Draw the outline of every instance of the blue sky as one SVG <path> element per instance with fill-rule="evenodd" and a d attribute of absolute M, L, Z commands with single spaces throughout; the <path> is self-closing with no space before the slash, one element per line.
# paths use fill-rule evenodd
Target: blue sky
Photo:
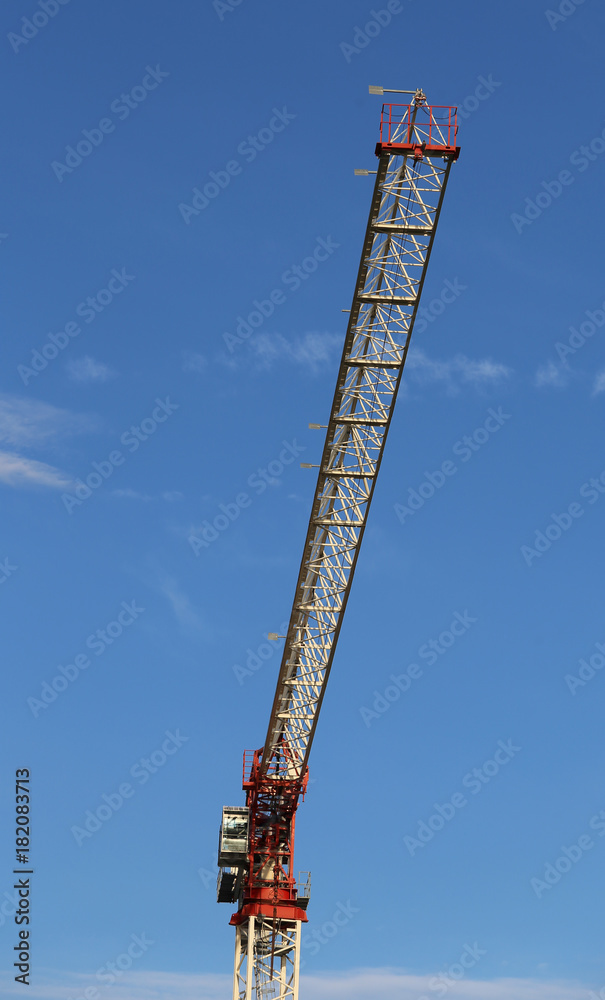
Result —
<path fill-rule="evenodd" d="M 477 3 L 403 0 L 371 27 L 372 5 L 361 2 L 282 4 L 245 0 L 229 9 L 209 2 L 55 3 L 5 1 L 2 12 L 4 120 L 0 249 L 4 274 L 0 446 L 0 486 L 4 508 L 0 579 L 4 661 L 0 940 L 5 996 L 22 996 L 13 978 L 13 772 L 26 766 L 32 773 L 32 997 L 77 1000 L 91 987 L 94 1000 L 222 1000 L 230 995 L 233 940 L 228 908 L 213 901 L 217 831 L 222 804 L 241 805 L 241 754 L 264 739 L 280 654 L 265 641 L 288 617 L 316 477 L 299 462 L 317 462 L 323 438 L 307 426 L 327 419 L 373 183 L 352 171 L 373 168 L 381 99 L 368 96 L 368 84 L 425 89 L 432 104 L 460 104 L 460 159 L 453 168 L 423 297 L 428 317 L 416 330 L 311 759 L 312 784 L 298 818 L 297 865 L 313 874 L 301 994 L 309 999 L 450 996 L 494 1000 L 575 1000 L 605 989 L 601 905 L 605 843 L 602 724 L 605 671 L 601 551 L 604 519 L 605 286 L 601 267 L 605 119 L 601 104 L 603 7 L 595 1 Z M 326 259 L 298 285 L 292 270 L 320 246 Z M 187 539 L 218 519 L 219 528 L 196 553 Z M 104 818 L 89 836 L 77 832 L 99 807 Z M 267 315 L 246 335 L 257 302 Z M 107 971 L 121 956 L 121 974 L 110 983 Z M 348 914 L 333 937 L 334 913 Z"/>

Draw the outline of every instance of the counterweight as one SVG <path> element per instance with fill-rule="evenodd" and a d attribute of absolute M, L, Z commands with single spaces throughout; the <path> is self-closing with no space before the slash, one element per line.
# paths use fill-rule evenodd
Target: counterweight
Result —
<path fill-rule="evenodd" d="M 264 747 L 243 759 L 247 808 L 224 810 L 219 857 L 219 900 L 240 903 L 231 921 L 236 927 L 236 953 L 233 1000 L 252 999 L 297 1000 L 300 932 L 308 899 L 308 885 L 297 885 L 293 872 L 294 820 L 299 798 L 305 787 L 309 754 L 338 638 L 392 416 L 452 162 L 458 158 L 456 108 L 428 106 L 422 92 L 417 92 L 412 105 L 383 105 L 380 140 L 377 145 L 378 167 L 364 242 L 289 625 Z"/>

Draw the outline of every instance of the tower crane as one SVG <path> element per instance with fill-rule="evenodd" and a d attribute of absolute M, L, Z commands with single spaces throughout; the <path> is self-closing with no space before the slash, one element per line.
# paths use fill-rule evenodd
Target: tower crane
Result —
<path fill-rule="evenodd" d="M 310 876 L 295 880 L 293 854 L 296 810 L 307 785 L 309 755 L 333 659 L 406 358 L 452 163 L 458 158 L 456 107 L 430 106 L 422 90 L 393 92 L 414 94 L 409 105 L 384 104 L 382 108 L 376 177 L 361 257 L 337 379 L 267 733 L 262 749 L 244 752 L 243 778 L 246 806 L 224 807 L 219 838 L 217 901 L 238 903 L 230 922 L 236 929 L 233 1000 L 298 1000 L 301 932 L 310 893 Z M 383 88 L 371 87 L 370 93 L 384 93 Z"/>

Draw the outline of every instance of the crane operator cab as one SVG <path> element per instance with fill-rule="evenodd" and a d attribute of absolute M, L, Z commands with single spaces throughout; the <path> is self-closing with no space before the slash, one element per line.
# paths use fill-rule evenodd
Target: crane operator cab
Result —
<path fill-rule="evenodd" d="M 224 807 L 219 835 L 218 858 L 219 873 L 217 883 L 217 901 L 233 903 L 237 901 L 242 887 L 242 882 L 248 857 L 249 833 L 249 807 Z"/>
<path fill-rule="evenodd" d="M 231 866 L 245 864 L 248 856 L 248 841 L 249 807 L 224 807 L 219 835 L 218 866 Z"/>

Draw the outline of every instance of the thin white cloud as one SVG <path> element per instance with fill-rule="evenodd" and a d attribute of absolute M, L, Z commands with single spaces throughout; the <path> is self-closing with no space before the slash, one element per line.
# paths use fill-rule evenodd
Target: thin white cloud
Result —
<path fill-rule="evenodd" d="M 105 364 L 96 360 L 88 355 L 81 358 L 70 360 L 66 366 L 69 377 L 74 381 L 81 383 L 100 382 L 104 382 L 115 376 L 115 373 Z"/>
<path fill-rule="evenodd" d="M 429 985 L 434 975 L 413 975 L 402 970 L 377 968 L 301 975 L 301 992 L 308 1000 L 417 1000 L 424 995 L 436 995 Z M 173 973 L 131 970 L 124 973 L 123 979 L 115 983 L 111 990 L 112 1000 L 222 1000 L 231 995 L 231 975 Z M 576 981 L 552 980 L 541 978 L 465 979 L 451 982 L 447 992 L 451 1000 L 584 1000 L 591 986 Z M 94 974 L 62 973 L 40 970 L 28 988 L 28 997 L 38 1000 L 63 1000 L 75 990 L 80 996 L 88 986 L 98 989 L 99 983 Z M 3 995 L 9 1000 L 22 1000 L 22 986 L 18 990 L 9 972 L 0 973 Z"/>
<path fill-rule="evenodd" d="M 69 476 L 50 465 L 23 457 L 13 453 L 0 451 L 0 482 L 16 488 L 40 486 L 58 489 L 64 489 L 72 486 L 72 481 Z"/>
<path fill-rule="evenodd" d="M 86 415 L 72 413 L 41 401 L 0 393 L 0 442 L 17 447 L 35 447 L 47 444 L 57 437 L 89 432 L 96 429 L 98 421 Z"/>
<path fill-rule="evenodd" d="M 605 391 L 605 369 L 597 374 L 593 387 L 593 395 L 596 395 L 600 393 Z"/>
<path fill-rule="evenodd" d="M 183 372 L 190 372 L 198 374 L 202 373 L 207 369 L 208 363 L 206 358 L 202 354 L 189 351 L 182 351 L 182 357 L 183 361 L 182 368 Z"/>
<path fill-rule="evenodd" d="M 269 370 L 280 363 L 294 364 L 303 367 L 315 375 L 327 370 L 333 374 L 335 361 L 341 354 L 344 334 L 309 332 L 289 339 L 279 333 L 258 333 L 247 342 L 256 370 Z M 430 358 L 422 349 L 411 349 L 407 362 L 408 382 L 412 380 L 419 385 L 442 383 L 450 393 L 458 393 L 462 385 L 483 387 L 501 382 L 513 374 L 512 370 L 503 364 L 489 359 L 471 359 L 461 353 L 448 360 L 437 360 Z M 221 357 L 222 362 L 233 368 L 249 363 L 242 354 L 231 358 Z"/>
<path fill-rule="evenodd" d="M 137 500 L 146 502 L 160 498 L 145 494 L 131 488 L 124 488 L 122 489 L 115 489 L 111 491 L 111 495 L 119 498 Z M 183 499 L 183 494 L 177 491 L 165 491 L 159 497 L 166 502 L 174 502 Z"/>
<path fill-rule="evenodd" d="M 289 339 L 278 333 L 264 333 L 255 335 L 249 342 L 250 350 L 256 362 L 256 367 L 263 370 L 269 370 L 281 361 L 306 368 L 314 375 L 319 374 L 337 353 L 341 353 L 344 334 L 308 332 L 301 336 Z"/>
<path fill-rule="evenodd" d="M 534 381 L 535 386 L 539 388 L 547 386 L 559 388 L 567 387 L 569 377 L 569 371 L 564 365 L 556 365 L 551 359 L 548 362 L 542 365 L 537 369 Z"/>
<path fill-rule="evenodd" d="M 399 1000 L 418 1000 L 423 996 L 434 995 L 434 975 L 425 976 L 409 974 L 402 971 L 386 969 L 361 969 L 346 973 L 325 974 L 308 977 L 306 995 L 310 1000 L 391 1000 L 395 997 Z M 448 986 L 448 996 L 457 1000 L 580 1000 L 579 984 L 531 979 L 500 978 L 493 980 L 472 979 L 453 981 Z"/>
<path fill-rule="evenodd" d="M 461 353 L 448 360 L 437 360 L 430 358 L 422 349 L 410 349 L 406 365 L 407 378 L 420 385 L 440 383 L 452 394 L 458 393 L 462 385 L 472 385 L 477 388 L 494 385 L 512 376 L 512 370 L 503 364 L 489 359 L 471 359 Z"/>
<path fill-rule="evenodd" d="M 195 1000 L 222 1000 L 231 995 L 230 977 L 226 975 L 194 975 L 148 971 L 125 971 L 122 979 L 113 984 L 111 990 L 111 1000 Z M 27 988 L 27 996 L 36 1000 L 64 1000 L 68 997 L 81 996 L 89 986 L 99 991 L 99 981 L 94 974 L 66 972 L 61 973 L 50 970 L 39 970 Z M 2 995 L 9 1000 L 23 1000 L 23 987 L 13 981 L 9 973 L 0 972 L 0 984 Z"/>
<path fill-rule="evenodd" d="M 120 498 L 138 500 L 146 502 L 152 500 L 151 496 L 139 492 L 130 488 L 125 488 L 123 489 L 115 489 L 111 491 L 111 495 Z"/>
<path fill-rule="evenodd" d="M 45 449 L 53 446 L 66 437 L 98 430 L 99 425 L 96 418 L 83 414 L 74 413 L 34 399 L 0 393 L 0 444 L 11 446 L 19 452 L 23 449 Z M 25 458 L 20 453 L 3 450 L 0 454 L 0 482 L 15 488 L 38 486 L 53 488 L 65 488 L 73 485 L 71 477 L 53 466 L 37 460 Z"/>
<path fill-rule="evenodd" d="M 204 624 L 198 614 L 192 606 L 189 598 L 179 586 L 175 578 L 170 576 L 164 575 L 160 580 L 158 586 L 158 590 L 169 602 L 177 619 L 181 625 L 198 629 L 204 628 Z"/>

